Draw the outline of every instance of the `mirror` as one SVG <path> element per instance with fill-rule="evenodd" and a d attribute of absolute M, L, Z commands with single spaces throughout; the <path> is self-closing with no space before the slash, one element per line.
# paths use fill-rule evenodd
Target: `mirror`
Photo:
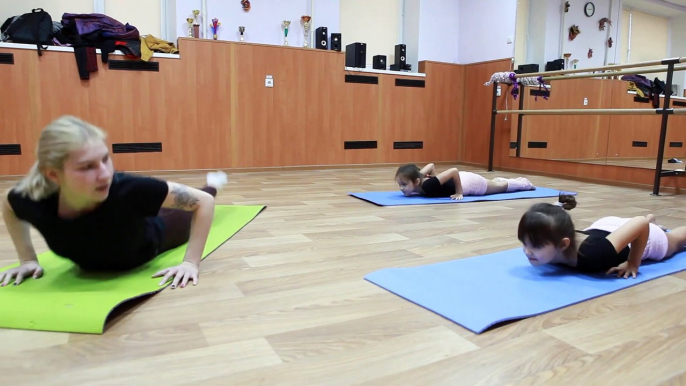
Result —
<path fill-rule="evenodd" d="M 567 69 L 591 69 L 588 73 L 598 73 L 597 77 L 581 79 L 555 80 L 545 83 L 551 93 L 547 99 L 537 95 L 541 86 L 527 86 L 523 88 L 523 109 L 650 109 L 664 107 L 664 95 L 652 99 L 654 78 L 666 83 L 666 72 L 621 76 L 592 69 L 614 64 L 627 64 L 686 55 L 686 0 L 518 0 L 515 42 L 515 70 L 521 73 Z M 553 115 L 549 116 L 523 116 L 520 130 L 517 117 L 513 116 L 511 139 L 513 146 L 510 156 L 540 159 L 549 159 L 655 169 L 662 118 L 656 115 L 583 115 L 573 116 Z M 686 163 L 686 116 L 670 115 L 664 150 L 663 169 L 685 169 Z M 671 105 L 675 108 L 686 108 L 686 71 L 674 72 Z M 509 102 L 519 104 L 510 97 Z"/>

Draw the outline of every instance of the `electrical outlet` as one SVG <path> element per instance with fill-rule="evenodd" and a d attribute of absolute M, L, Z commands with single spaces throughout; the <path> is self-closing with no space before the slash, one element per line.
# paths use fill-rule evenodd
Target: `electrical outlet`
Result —
<path fill-rule="evenodd" d="M 267 75 L 265 81 L 265 87 L 272 88 L 274 87 L 274 81 L 271 75 Z"/>
<path fill-rule="evenodd" d="M 497 97 L 500 97 L 501 95 L 501 87 L 499 86 L 497 86 Z"/>
<path fill-rule="evenodd" d="M 588 98 L 584 98 L 583 105 L 586 106 L 587 106 L 589 102 L 588 103 Z"/>

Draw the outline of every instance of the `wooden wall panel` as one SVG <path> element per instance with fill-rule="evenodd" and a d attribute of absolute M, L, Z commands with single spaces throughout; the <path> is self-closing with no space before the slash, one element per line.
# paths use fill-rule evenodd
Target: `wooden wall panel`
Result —
<path fill-rule="evenodd" d="M 404 79 L 400 77 L 385 77 L 381 79 L 380 90 L 384 97 L 380 101 L 380 111 L 381 127 L 379 139 L 380 143 L 379 156 L 390 163 L 401 163 L 426 161 L 429 154 L 434 153 L 436 149 L 428 148 L 426 142 L 423 149 L 394 149 L 394 141 L 421 141 L 425 142 L 429 133 L 437 128 L 427 127 L 427 107 L 426 100 L 430 91 L 425 88 L 396 86 L 396 79 Z M 425 80 L 423 79 L 411 79 L 415 80 Z"/>
<path fill-rule="evenodd" d="M 344 150 L 344 141 L 379 141 L 381 133 L 380 107 L 381 93 L 379 85 L 350 83 L 344 83 L 345 76 L 338 73 L 337 78 L 341 83 L 340 87 L 344 96 L 342 103 L 335 108 L 342 113 L 341 120 L 334 122 L 330 122 L 335 141 L 329 151 L 338 155 L 336 163 L 349 164 L 366 164 L 383 162 L 378 149 L 352 149 Z"/>
<path fill-rule="evenodd" d="M 160 72 L 111 71 L 101 63 L 89 81 L 79 81 L 74 53 L 50 51 L 38 60 L 34 50 L 3 49 L 25 58 L 21 67 L 2 74 L 18 85 L 28 85 L 25 101 L 7 110 L 19 111 L 30 127 L 22 131 L 34 136 L 50 121 L 64 114 L 73 114 L 102 127 L 109 132 L 111 142 L 162 142 L 163 153 L 115 154 L 115 165 L 120 170 L 136 171 L 385 163 L 394 162 L 457 161 L 461 122 L 463 66 L 422 62 L 430 76 L 422 78 L 391 74 L 362 74 L 378 77 L 378 85 L 345 83 L 344 55 L 339 52 L 277 46 L 181 38 L 179 42 L 181 59 L 154 58 L 160 65 Z M 32 155 L 22 155 L 13 162 L 3 162 L 4 174 L 22 174 L 33 160 Z M 378 141 L 378 149 L 344 150 L 344 141 Z M 424 141 L 424 150 L 393 150 L 393 141 Z M 425 80 L 426 88 L 396 87 L 395 79 Z M 265 75 L 271 75 L 276 83 L 274 88 L 264 87 Z M 3 116 L 0 121 L 1 126 L 16 127 L 16 123 Z M 35 146 L 35 137 L 21 139 L 23 145 Z M 426 112 L 431 105 L 432 115 Z"/>
<path fill-rule="evenodd" d="M 0 81 L 11 86 L 14 94 L 0 105 L 0 140 L 21 142 L 25 154 L 0 158 L 0 174 L 24 174 L 33 161 L 33 152 L 39 132 L 46 123 L 63 114 L 74 114 L 105 128 L 113 142 L 163 142 L 163 153 L 117 154 L 115 160 L 116 169 L 142 171 L 196 169 L 270 167 L 283 166 L 457 161 L 486 164 L 488 157 L 492 87 L 483 86 L 494 72 L 509 71 L 510 59 L 465 66 L 422 61 L 420 67 L 426 79 L 378 73 L 379 85 L 345 83 L 344 55 L 337 52 L 252 44 L 180 39 L 181 59 L 152 59 L 160 63 L 161 72 L 110 71 L 101 63 L 89 82 L 79 80 L 73 53 L 49 52 L 39 59 L 33 50 L 0 49 L 15 53 L 18 65 L 8 66 L 0 73 Z M 517 117 L 497 116 L 495 167 L 548 172 L 553 174 L 651 184 L 651 170 L 510 157 L 509 144 L 515 131 L 510 130 Z M 678 141 L 686 137 L 685 117 L 671 117 L 668 140 Z M 378 150 L 343 150 L 344 141 L 374 141 L 378 141 Z M 393 141 L 424 141 L 423 150 L 393 150 Z M 395 87 L 395 78 L 424 79 L 426 88 Z M 508 86 L 504 86 L 497 108 L 515 108 Z M 609 89 L 600 81 L 593 91 L 606 98 Z M 265 75 L 273 75 L 275 88 L 264 88 Z M 556 100 L 534 102 L 528 97 L 532 104 L 553 107 Z M 570 142 L 558 134 L 548 139 Z"/>
<path fill-rule="evenodd" d="M 608 158 L 612 159 L 623 158 L 656 158 L 660 132 L 661 116 L 612 116 L 610 120 L 610 139 L 608 147 Z M 613 85 L 612 108 L 654 108 L 652 103 L 642 103 L 633 101 L 636 95 L 626 93 L 628 82 L 613 80 Z M 648 143 L 648 147 L 632 147 L 632 141 L 643 141 Z"/>
<path fill-rule="evenodd" d="M 686 162 L 686 116 L 682 115 L 674 115 L 669 117 L 668 123 L 668 127 L 665 146 L 665 157 L 670 158 L 675 157 L 685 162 Z M 681 142 L 684 147 L 669 147 L 670 142 Z M 678 109 L 682 107 L 674 107 Z M 682 164 L 682 168 L 686 167 Z"/>
<path fill-rule="evenodd" d="M 174 122 L 167 117 L 163 126 L 158 124 L 158 131 L 166 134 L 167 140 L 175 145 L 181 154 L 174 154 L 175 160 L 173 169 L 212 169 L 229 166 L 229 150 L 231 146 L 230 134 L 231 114 L 231 77 L 227 67 L 232 61 L 231 45 L 225 42 L 199 41 L 191 42 L 185 40 L 180 42 L 179 48 L 184 54 L 186 59 L 179 62 L 180 66 L 172 68 L 171 77 L 159 79 L 179 84 L 164 89 L 166 111 L 173 109 Z"/>
<path fill-rule="evenodd" d="M 605 159 L 607 153 L 609 116 L 526 116 L 523 123 L 521 157 L 547 159 Z M 542 97 L 536 97 L 529 95 L 529 91 L 539 89 L 536 87 L 526 87 L 524 109 L 589 109 L 610 108 L 610 104 L 612 93 L 611 81 L 590 79 L 572 79 L 564 81 L 551 81 L 551 95 L 547 100 Z M 529 141 L 547 143 L 547 148 L 528 148 Z M 516 116 L 513 116 L 513 126 L 516 132 L 517 123 Z M 584 106 L 584 98 L 588 99 L 588 105 Z M 514 108 L 518 108 L 519 101 L 512 101 L 518 105 Z"/>
<path fill-rule="evenodd" d="M 426 85 L 427 89 L 425 118 L 422 128 L 424 135 L 424 145 L 427 150 L 425 161 L 429 162 L 450 161 L 464 158 L 461 144 L 462 134 L 462 123 L 464 116 L 464 98 L 465 94 L 463 90 L 465 67 L 460 65 L 432 62 L 422 62 L 419 67 L 419 71 L 426 74 Z"/>
<path fill-rule="evenodd" d="M 34 79 L 29 76 L 34 71 L 36 59 L 31 56 L 36 56 L 35 52 L 28 51 L 14 52 L 14 65 L 0 65 L 0 84 L 3 90 L 11 90 L 0 98 L 0 144 L 21 144 L 22 155 L 14 155 L 0 156 L 0 175 L 26 173 L 34 163 L 35 149 L 38 138 L 36 131 L 32 130 L 34 126 L 35 115 L 26 113 L 31 110 L 36 93 L 32 83 Z"/>
<path fill-rule="evenodd" d="M 502 60 L 470 65 L 465 66 L 464 87 L 464 115 L 461 145 L 462 161 L 483 164 L 488 163 L 488 155 L 489 143 L 493 86 L 483 86 L 495 72 L 509 71 L 511 66 L 511 59 Z M 496 120 L 497 128 L 510 127 L 511 116 L 506 122 L 504 115 L 499 115 Z M 504 87 L 502 96 L 498 98 L 498 109 L 505 109 L 506 98 L 503 96 L 508 88 Z"/>

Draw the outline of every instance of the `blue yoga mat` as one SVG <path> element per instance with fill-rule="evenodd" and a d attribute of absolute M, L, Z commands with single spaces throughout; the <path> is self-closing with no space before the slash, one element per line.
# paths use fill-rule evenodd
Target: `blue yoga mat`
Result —
<path fill-rule="evenodd" d="M 429 265 L 407 268 L 395 268 L 380 270 L 367 275 L 365 279 L 416 304 L 440 315 L 478 334 L 501 322 L 521 319 L 541 314 L 615 292 L 632 286 L 686 269 L 686 251 L 678 253 L 672 258 L 658 262 L 645 262 L 641 265 L 637 278 L 619 278 L 615 275 L 597 274 L 583 274 L 565 267 L 551 266 L 531 266 L 520 248 L 496 253 Z"/>
<path fill-rule="evenodd" d="M 372 203 L 381 206 L 418 205 L 437 204 L 461 203 L 483 201 L 493 201 L 523 199 L 553 197 L 557 197 L 561 193 L 575 195 L 577 194 L 573 192 L 566 192 L 554 189 L 539 187 L 534 190 L 495 194 L 482 196 L 466 196 L 460 201 L 453 200 L 449 198 L 429 198 L 417 195 L 406 197 L 399 191 L 366 192 L 358 193 L 348 193 L 352 196 Z"/>

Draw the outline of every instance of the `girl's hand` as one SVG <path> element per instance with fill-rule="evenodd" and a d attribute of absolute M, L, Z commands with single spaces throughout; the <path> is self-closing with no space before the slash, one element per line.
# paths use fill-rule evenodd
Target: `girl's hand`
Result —
<path fill-rule="evenodd" d="M 19 265 L 19 266 L 3 272 L 0 272 L 0 287 L 4 287 L 8 285 L 14 277 L 15 279 L 14 285 L 18 285 L 22 283 L 24 278 L 31 276 L 35 279 L 39 279 L 43 275 L 44 271 L 37 261 L 29 261 Z"/>
<path fill-rule="evenodd" d="M 450 198 L 454 200 L 461 200 L 463 199 L 463 195 L 461 194 L 453 194 L 455 195 L 451 195 Z"/>
<path fill-rule="evenodd" d="M 160 271 L 153 275 L 153 278 L 156 277 L 164 276 L 159 285 L 161 286 L 171 278 L 175 277 L 170 288 L 174 289 L 180 284 L 181 288 L 183 288 L 187 285 L 188 281 L 192 279 L 193 285 L 197 285 L 198 279 L 198 266 L 192 263 L 183 261 L 184 262 L 177 266 Z"/>
<path fill-rule="evenodd" d="M 617 277 L 621 277 L 623 275 L 624 278 L 628 278 L 630 274 L 635 279 L 638 272 L 638 266 L 634 266 L 627 261 L 618 266 L 610 269 L 606 274 L 611 274 L 617 271 Z"/>

